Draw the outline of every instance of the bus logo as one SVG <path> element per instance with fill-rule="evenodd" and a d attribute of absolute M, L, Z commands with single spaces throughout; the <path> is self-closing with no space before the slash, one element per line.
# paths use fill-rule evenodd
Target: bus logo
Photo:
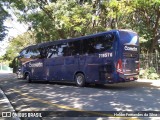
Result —
<path fill-rule="evenodd" d="M 43 67 L 43 63 L 39 62 L 37 63 L 29 63 L 29 67 Z"/>
<path fill-rule="evenodd" d="M 125 45 L 124 50 L 129 51 L 137 51 L 137 48 L 136 47 L 132 47 L 126 46 Z"/>

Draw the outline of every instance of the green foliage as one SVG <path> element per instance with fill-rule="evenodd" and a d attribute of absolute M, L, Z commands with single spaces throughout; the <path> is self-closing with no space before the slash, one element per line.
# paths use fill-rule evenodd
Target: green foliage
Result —
<path fill-rule="evenodd" d="M 155 68 L 154 67 L 150 67 L 150 68 L 144 70 L 140 70 L 140 72 L 139 77 L 142 78 L 155 80 L 160 78 L 160 77 L 156 72 Z"/>
<path fill-rule="evenodd" d="M 139 33 L 140 39 L 141 49 L 143 53 L 152 52 L 156 49 L 158 50 L 157 41 L 160 37 L 159 29 L 160 25 L 160 4 L 159 0 L 108 0 L 104 1 L 98 0 L 5 0 L 5 3 L 8 3 L 8 7 L 12 9 L 18 18 L 19 21 L 24 23 L 31 24 L 30 29 L 33 33 L 32 40 L 37 43 L 62 39 L 77 37 L 99 32 L 104 31 L 111 29 L 132 29 Z M 23 36 L 20 42 L 25 41 Z M 8 54 L 12 53 L 11 50 L 6 53 Z M 22 43 L 15 43 L 20 44 Z"/>
<path fill-rule="evenodd" d="M 20 51 L 21 50 L 25 47 L 32 44 L 35 44 L 35 39 L 34 41 L 33 33 L 29 32 L 27 32 L 23 34 L 18 36 L 17 37 L 12 39 L 10 42 L 8 48 L 7 46 L 7 50 L 4 56 L 3 55 L 3 60 L 7 60 L 9 61 L 13 60 L 17 55 L 18 57 L 18 55 Z"/>
<path fill-rule="evenodd" d="M 87 28 L 89 24 L 90 24 L 92 19 L 91 20 L 92 15 L 91 14 L 92 10 L 91 5 L 86 4 L 82 7 L 74 1 L 72 0 L 71 0 L 67 2 L 65 1 L 58 1 L 55 3 L 48 4 L 43 6 L 44 8 L 40 11 L 38 13 L 28 14 L 27 18 L 28 20 L 28 21 L 32 22 L 32 26 L 36 33 L 37 42 L 47 41 L 61 39 L 65 39 L 70 37 L 74 37 L 84 35 L 88 33 L 91 33 L 89 28 L 88 30 Z M 46 11 L 49 11 L 47 14 Z"/>
<path fill-rule="evenodd" d="M 4 27 L 4 22 L 7 17 L 8 17 L 8 13 L 5 11 L 4 7 L 3 0 L 0 0 L 0 41 L 2 41 L 5 37 L 7 35 L 6 30 L 7 32 L 6 27 L 5 25 Z"/>
<path fill-rule="evenodd" d="M 160 8 L 160 4 L 159 0 L 132 0 L 133 4 L 132 4 L 134 9 L 136 9 L 132 12 L 131 16 L 133 16 L 133 19 L 131 21 L 133 29 L 134 29 L 138 32 L 140 36 L 144 36 L 142 37 L 148 41 L 144 43 L 141 43 L 143 49 L 147 48 L 148 50 L 145 52 L 154 52 L 157 47 L 157 40 L 160 39 L 159 29 L 160 23 L 160 11 L 159 6 Z"/>
<path fill-rule="evenodd" d="M 148 77 L 148 79 L 156 80 L 160 78 L 160 76 L 156 73 L 151 73 Z"/>

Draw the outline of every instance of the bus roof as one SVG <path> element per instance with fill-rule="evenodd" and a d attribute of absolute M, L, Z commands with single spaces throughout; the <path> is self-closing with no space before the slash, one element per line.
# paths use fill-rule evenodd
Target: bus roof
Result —
<path fill-rule="evenodd" d="M 122 31 L 134 32 L 130 30 L 126 30 L 122 29 L 118 30 L 114 29 L 115 30 L 104 31 L 106 32 L 100 32 L 98 33 L 85 36 L 78 37 L 76 38 L 64 39 L 60 40 L 50 41 L 42 43 L 41 43 L 34 45 L 29 46 L 21 50 L 21 52 L 26 49 L 34 49 L 41 48 L 49 46 L 56 44 L 68 42 L 70 42 L 83 39 L 87 39 L 93 37 L 99 36 L 106 33 L 110 33 Z"/>

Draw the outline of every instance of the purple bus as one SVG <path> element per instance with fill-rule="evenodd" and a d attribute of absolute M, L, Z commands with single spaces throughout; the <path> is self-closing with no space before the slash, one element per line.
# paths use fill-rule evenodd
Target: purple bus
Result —
<path fill-rule="evenodd" d="M 23 76 L 28 82 L 37 81 L 41 81 L 41 80 L 45 81 L 72 82 L 76 83 L 76 85 L 81 87 L 91 83 L 98 85 L 101 85 L 109 83 L 116 83 L 128 81 L 133 81 L 138 79 L 139 69 L 139 44 L 138 37 L 137 33 L 130 30 L 112 30 L 103 32 L 91 35 L 75 38 L 63 40 L 52 41 L 26 47 L 20 52 L 19 59 L 22 63 L 21 72 Z"/>

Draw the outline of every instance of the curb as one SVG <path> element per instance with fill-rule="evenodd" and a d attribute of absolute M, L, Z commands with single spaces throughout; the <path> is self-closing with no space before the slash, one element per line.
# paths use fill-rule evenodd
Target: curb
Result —
<path fill-rule="evenodd" d="M 7 97 L 6 97 L 5 93 L 1 90 L 1 88 L 0 88 L 0 93 L 2 97 L 2 99 L 0 100 L 0 108 L 2 108 L 2 110 L 3 110 L 3 108 L 6 108 L 7 105 L 7 109 L 9 109 L 9 111 L 6 111 L 4 110 L 4 112 L 3 111 L 1 111 L 2 113 L 0 113 L 0 114 L 2 114 L 2 116 L 0 116 L 0 119 L 1 117 L 3 118 L 9 118 L 9 117 L 7 117 L 8 115 L 6 115 L 6 112 L 7 114 L 12 112 L 15 113 L 15 116 L 14 117 L 10 117 L 10 118 L 12 118 L 13 120 L 21 120 L 19 117 L 17 117 L 17 115 L 12 105 L 11 104 Z M 5 103 L 5 105 L 1 103 Z M 2 117 L 3 115 L 4 117 Z M 6 117 L 5 117 L 6 116 Z"/>

